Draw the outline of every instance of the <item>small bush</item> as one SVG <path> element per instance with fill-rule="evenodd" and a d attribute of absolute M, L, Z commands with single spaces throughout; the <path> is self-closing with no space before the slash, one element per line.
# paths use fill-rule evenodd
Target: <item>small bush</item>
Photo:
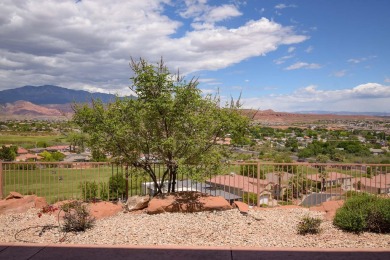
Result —
<path fill-rule="evenodd" d="M 299 223 L 297 228 L 298 234 L 302 235 L 311 234 L 317 234 L 321 232 L 320 226 L 322 222 L 322 220 L 323 219 L 306 216 L 299 222 Z"/>
<path fill-rule="evenodd" d="M 93 227 L 95 220 L 90 214 L 86 206 L 79 201 L 72 201 L 74 202 L 67 203 L 61 206 L 61 211 L 62 209 L 65 213 L 64 218 L 64 224 L 62 228 L 63 232 L 70 232 L 74 231 L 75 232 L 84 231 L 89 228 Z"/>
<path fill-rule="evenodd" d="M 113 199 L 124 198 L 126 194 L 126 180 L 122 175 L 118 174 L 111 177 L 110 176 L 109 183 L 110 199 Z"/>
<path fill-rule="evenodd" d="M 105 182 L 100 182 L 99 184 L 100 198 L 103 200 L 108 201 L 109 199 L 108 188 L 108 184 Z"/>
<path fill-rule="evenodd" d="M 248 204 L 249 205 L 257 205 L 257 194 L 253 193 L 245 193 L 243 196 L 243 202 Z"/>
<path fill-rule="evenodd" d="M 333 223 L 337 227 L 348 232 L 360 233 L 366 231 L 378 233 L 390 233 L 390 199 L 377 197 L 372 195 L 364 194 L 347 199 L 343 207 L 337 210 Z"/>
<path fill-rule="evenodd" d="M 96 182 L 94 181 L 92 182 L 88 181 L 84 181 L 86 182 L 81 182 L 79 185 L 80 190 L 81 188 L 81 194 L 84 201 L 87 201 L 96 200 L 96 199 L 98 195 L 98 186 Z"/>

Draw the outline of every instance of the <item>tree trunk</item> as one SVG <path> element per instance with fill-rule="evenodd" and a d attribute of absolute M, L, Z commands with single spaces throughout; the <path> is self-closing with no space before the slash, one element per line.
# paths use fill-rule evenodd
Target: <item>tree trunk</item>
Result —
<path fill-rule="evenodd" d="M 126 163 L 125 170 L 125 180 L 126 178 L 125 185 L 126 185 L 125 188 L 125 197 L 126 201 L 128 200 L 129 188 L 129 181 L 128 179 L 129 175 L 128 166 Z"/>

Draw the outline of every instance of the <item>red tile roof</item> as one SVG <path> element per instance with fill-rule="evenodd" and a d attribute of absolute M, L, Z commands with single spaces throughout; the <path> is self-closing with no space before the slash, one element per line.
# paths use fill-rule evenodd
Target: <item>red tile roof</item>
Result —
<path fill-rule="evenodd" d="M 261 192 L 267 185 L 271 183 L 267 180 L 261 180 L 263 179 L 258 180 L 255 178 L 248 177 L 236 174 L 232 174 L 230 175 L 219 175 L 212 178 L 208 181 L 208 182 L 217 184 L 241 189 L 246 192 L 258 193 L 257 192 L 259 187 L 259 192 Z"/>

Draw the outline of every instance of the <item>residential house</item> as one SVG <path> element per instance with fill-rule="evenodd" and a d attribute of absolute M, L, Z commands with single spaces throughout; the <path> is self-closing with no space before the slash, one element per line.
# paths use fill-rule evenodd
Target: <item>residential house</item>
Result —
<path fill-rule="evenodd" d="M 26 162 L 37 161 L 44 158 L 38 155 L 29 153 L 30 152 L 26 149 L 22 147 L 18 147 L 17 151 L 17 155 L 15 159 L 15 161 L 20 162 Z"/>
<path fill-rule="evenodd" d="M 220 189 L 225 191 L 242 197 L 246 194 L 251 193 L 257 195 L 259 204 L 274 204 L 273 197 L 273 188 L 275 184 L 266 180 L 259 179 L 240 175 L 236 174 L 231 174 L 227 175 L 218 175 L 205 182 L 211 185 L 217 189 Z"/>
<path fill-rule="evenodd" d="M 46 147 L 45 150 L 47 150 L 49 152 L 68 152 L 70 149 L 69 145 L 60 145 L 58 146 L 54 146 Z"/>
<path fill-rule="evenodd" d="M 384 174 L 379 174 L 371 178 L 361 177 L 355 178 L 353 181 L 353 186 L 357 189 L 361 191 L 366 192 L 373 194 L 390 194 L 390 173 L 386 173 Z"/>
<path fill-rule="evenodd" d="M 24 154 L 18 155 L 15 159 L 15 161 L 20 162 L 25 162 L 38 161 L 42 159 L 43 159 L 43 157 L 35 154 L 27 153 L 28 154 Z"/>
<path fill-rule="evenodd" d="M 371 148 L 369 149 L 372 154 L 375 155 L 383 154 L 385 151 L 382 149 L 377 149 Z"/>
<path fill-rule="evenodd" d="M 316 182 L 322 183 L 321 187 L 331 188 L 332 187 L 336 187 L 340 186 L 342 190 L 351 190 L 352 188 L 352 176 L 341 173 L 335 172 L 328 172 L 330 173 L 326 173 L 326 177 L 324 180 L 321 174 L 319 174 L 307 175 L 307 179 Z"/>

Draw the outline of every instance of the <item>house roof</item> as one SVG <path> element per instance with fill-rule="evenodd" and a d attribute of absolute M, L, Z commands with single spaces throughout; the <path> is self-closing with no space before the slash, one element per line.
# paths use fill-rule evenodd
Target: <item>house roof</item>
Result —
<path fill-rule="evenodd" d="M 293 174 L 286 172 L 281 172 L 283 173 L 277 172 L 279 173 L 271 172 L 266 174 L 266 180 L 270 182 L 277 183 L 278 183 L 279 179 L 279 178 L 278 174 L 282 174 L 280 175 L 282 183 L 283 184 L 288 183 L 288 181 L 293 175 Z"/>
<path fill-rule="evenodd" d="M 25 148 L 21 147 L 18 147 L 17 152 L 17 154 L 27 154 L 28 152 Z"/>
<path fill-rule="evenodd" d="M 367 187 L 384 188 L 390 187 L 390 173 L 386 173 L 388 174 L 379 174 L 371 178 L 361 177 L 360 178 L 358 177 L 353 180 L 353 183 L 356 183 L 360 181 L 360 183 Z"/>
<path fill-rule="evenodd" d="M 38 160 L 43 159 L 43 157 L 38 155 L 32 154 L 22 154 L 18 156 L 14 159 L 17 161 L 26 161 L 30 159 L 33 159 Z"/>
<path fill-rule="evenodd" d="M 341 173 L 335 172 L 331 172 L 327 173 L 327 178 L 324 180 L 329 181 L 333 181 L 341 179 L 351 179 L 352 177 L 352 176 Z M 319 174 L 315 174 L 311 175 L 307 175 L 307 179 L 314 181 L 320 181 L 322 180 L 322 176 Z"/>
<path fill-rule="evenodd" d="M 258 180 L 255 178 L 248 177 L 240 175 L 234 174 L 230 175 L 219 175 L 212 178 L 208 181 L 207 182 L 226 186 L 236 188 L 238 188 L 246 192 L 257 193 L 258 191 L 261 192 L 265 187 L 266 186 L 271 183 L 270 181 L 266 180 L 261 180 L 263 179 Z M 259 191 L 258 189 L 259 186 Z"/>
<path fill-rule="evenodd" d="M 69 145 L 57 145 L 59 146 L 54 146 L 46 147 L 46 150 L 58 150 L 56 151 L 61 150 L 65 150 L 69 149 Z"/>

